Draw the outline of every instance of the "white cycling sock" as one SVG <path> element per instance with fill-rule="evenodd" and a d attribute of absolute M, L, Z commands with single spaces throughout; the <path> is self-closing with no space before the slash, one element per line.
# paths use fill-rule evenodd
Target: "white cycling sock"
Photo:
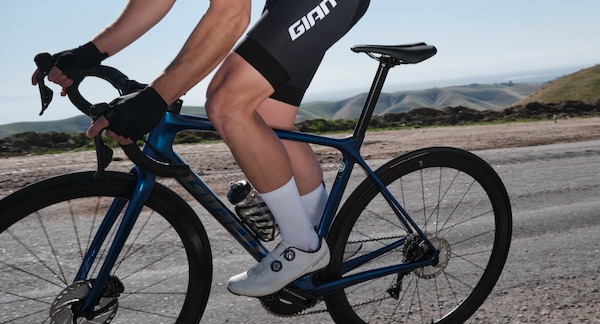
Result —
<path fill-rule="evenodd" d="M 290 181 L 283 186 L 268 193 L 259 193 L 259 194 L 271 211 L 278 224 L 282 239 L 303 250 L 308 251 L 315 251 L 319 246 L 320 240 L 312 226 L 302 203 L 294 178 L 293 176 Z"/>
<path fill-rule="evenodd" d="M 316 188 L 316 189 L 311 192 L 300 197 L 313 227 L 317 227 L 320 222 L 328 199 L 328 194 L 323 183 Z"/>

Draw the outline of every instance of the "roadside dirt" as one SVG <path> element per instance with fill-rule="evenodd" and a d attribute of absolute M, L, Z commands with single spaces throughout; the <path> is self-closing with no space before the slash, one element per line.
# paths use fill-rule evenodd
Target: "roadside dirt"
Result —
<path fill-rule="evenodd" d="M 438 127 L 372 132 L 367 135 L 362 152 L 367 159 L 382 159 L 392 157 L 419 148 L 431 146 L 449 146 L 472 150 L 529 146 L 565 142 L 571 142 L 600 139 L 600 118 L 577 118 L 549 121 L 484 125 Z M 27 185 L 49 177 L 72 172 L 94 170 L 96 164 L 94 151 L 57 154 L 21 156 L 0 159 L 0 198 Z M 180 145 L 175 148 L 190 165 L 195 170 L 219 193 L 225 192 L 229 181 L 243 177 L 239 170 L 228 149 L 222 142 L 207 144 Z M 313 147 L 325 170 L 332 170 L 336 168 L 341 155 L 333 149 L 325 147 Z M 116 150 L 113 163 L 109 166 L 109 170 L 128 171 L 132 165 L 120 150 Z M 338 134 L 334 137 L 343 137 L 348 134 Z"/>
<path fill-rule="evenodd" d="M 428 146 L 451 146 L 471 150 L 530 146 L 557 143 L 574 142 L 600 139 L 600 118 L 564 119 L 553 121 L 467 126 L 442 127 L 373 132 L 368 134 L 363 147 L 363 155 L 369 159 L 382 159 L 400 155 L 405 152 Z M 521 287 L 498 288 L 488 300 L 468 322 L 472 323 L 598 323 L 598 280 L 596 276 L 577 277 L 573 275 L 550 279 L 540 279 Z M 68 173 L 95 169 L 95 151 L 47 155 L 0 158 L 0 198 L 25 186 L 50 177 Z M 225 193 L 229 181 L 243 177 L 225 145 L 221 143 L 181 145 L 175 148 L 217 193 Z M 340 155 L 327 147 L 314 147 L 315 151 L 325 170 L 336 170 Z M 128 171 L 132 165 L 118 149 L 109 170 Z M 164 182 L 174 182 L 165 178 Z M 341 134 L 334 137 L 346 136 Z"/>

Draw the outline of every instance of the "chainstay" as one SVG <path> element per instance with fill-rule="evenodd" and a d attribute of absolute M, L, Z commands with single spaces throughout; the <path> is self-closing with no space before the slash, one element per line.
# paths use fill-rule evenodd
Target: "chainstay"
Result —
<path fill-rule="evenodd" d="M 327 308 L 317 310 L 307 309 L 298 313 L 289 315 L 284 315 L 274 312 L 267 308 L 264 309 L 269 313 L 274 316 L 282 318 L 287 318 L 308 316 L 326 313 L 328 313 Z M 399 239 L 405 237 L 405 234 L 400 236 L 391 236 L 376 238 L 357 240 L 346 242 L 349 243 L 360 243 L 380 241 L 395 239 Z M 359 307 L 374 303 L 380 302 L 384 300 L 392 298 L 391 296 L 376 298 L 352 305 L 352 307 Z M 323 301 L 320 299 L 317 305 Z"/>

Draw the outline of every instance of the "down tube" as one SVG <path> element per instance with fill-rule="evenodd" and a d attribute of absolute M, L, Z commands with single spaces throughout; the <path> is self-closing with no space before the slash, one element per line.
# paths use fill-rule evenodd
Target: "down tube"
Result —
<path fill-rule="evenodd" d="M 206 184 L 198 175 L 193 172 L 185 178 L 176 179 L 236 240 L 258 261 L 267 255 L 268 251 L 255 236 L 241 221 L 218 197 Z M 180 131 L 189 129 L 198 130 L 206 132 L 215 132 L 209 120 L 203 117 L 173 114 L 167 113 L 158 128 L 148 135 L 147 141 L 161 153 L 161 158 L 157 157 L 155 152 L 151 149 L 145 148 L 144 152 L 153 158 L 157 159 L 166 158 L 172 165 L 186 165 L 184 161 L 178 154 L 174 152 L 172 146 L 176 133 Z"/>
<path fill-rule="evenodd" d="M 195 173 L 191 173 L 188 177 L 176 180 L 223 226 L 258 262 L 269 253 L 256 237 L 241 221 L 230 209 L 226 207 L 223 203 L 217 196 Z"/>

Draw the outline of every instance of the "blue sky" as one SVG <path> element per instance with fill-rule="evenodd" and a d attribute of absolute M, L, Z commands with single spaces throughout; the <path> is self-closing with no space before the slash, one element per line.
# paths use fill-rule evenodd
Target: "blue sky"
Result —
<path fill-rule="evenodd" d="M 391 72 L 384 92 L 481 82 L 517 81 L 553 69 L 570 72 L 600 63 L 600 0 L 516 0 L 494 1 L 477 0 L 433 1 L 371 0 L 369 11 L 354 29 L 329 51 L 307 94 L 306 101 L 328 98 L 335 99 L 368 89 L 376 67 L 375 63 L 363 55 L 356 54 L 348 50 L 352 45 L 364 43 L 396 44 L 424 41 L 439 48 L 436 56 L 420 64 L 398 68 Z M 29 84 L 34 69 L 33 58 L 36 53 L 46 51 L 52 53 L 85 43 L 117 16 L 127 1 L 121 0 L 86 1 L 76 0 L 20 0 L 5 2 L 0 13 L 0 41 L 3 45 L 0 51 L 0 124 L 22 121 L 56 120 L 76 115 L 78 111 L 70 105 L 67 99 L 58 97 L 59 87 L 51 86 L 55 91 L 55 99 L 43 117 L 38 116 L 40 106 L 37 89 Z M 142 82 L 150 82 L 169 64 L 209 4 L 208 0 L 179 0 L 165 19 L 136 43 L 104 62 L 120 69 L 132 78 Z M 99 81 L 84 82 L 83 93 L 95 101 L 110 101 L 118 94 Z M 202 106 L 208 79 L 203 81 L 182 98 L 186 104 Z M 264 1 L 254 1 L 253 20 L 258 18 Z"/>

